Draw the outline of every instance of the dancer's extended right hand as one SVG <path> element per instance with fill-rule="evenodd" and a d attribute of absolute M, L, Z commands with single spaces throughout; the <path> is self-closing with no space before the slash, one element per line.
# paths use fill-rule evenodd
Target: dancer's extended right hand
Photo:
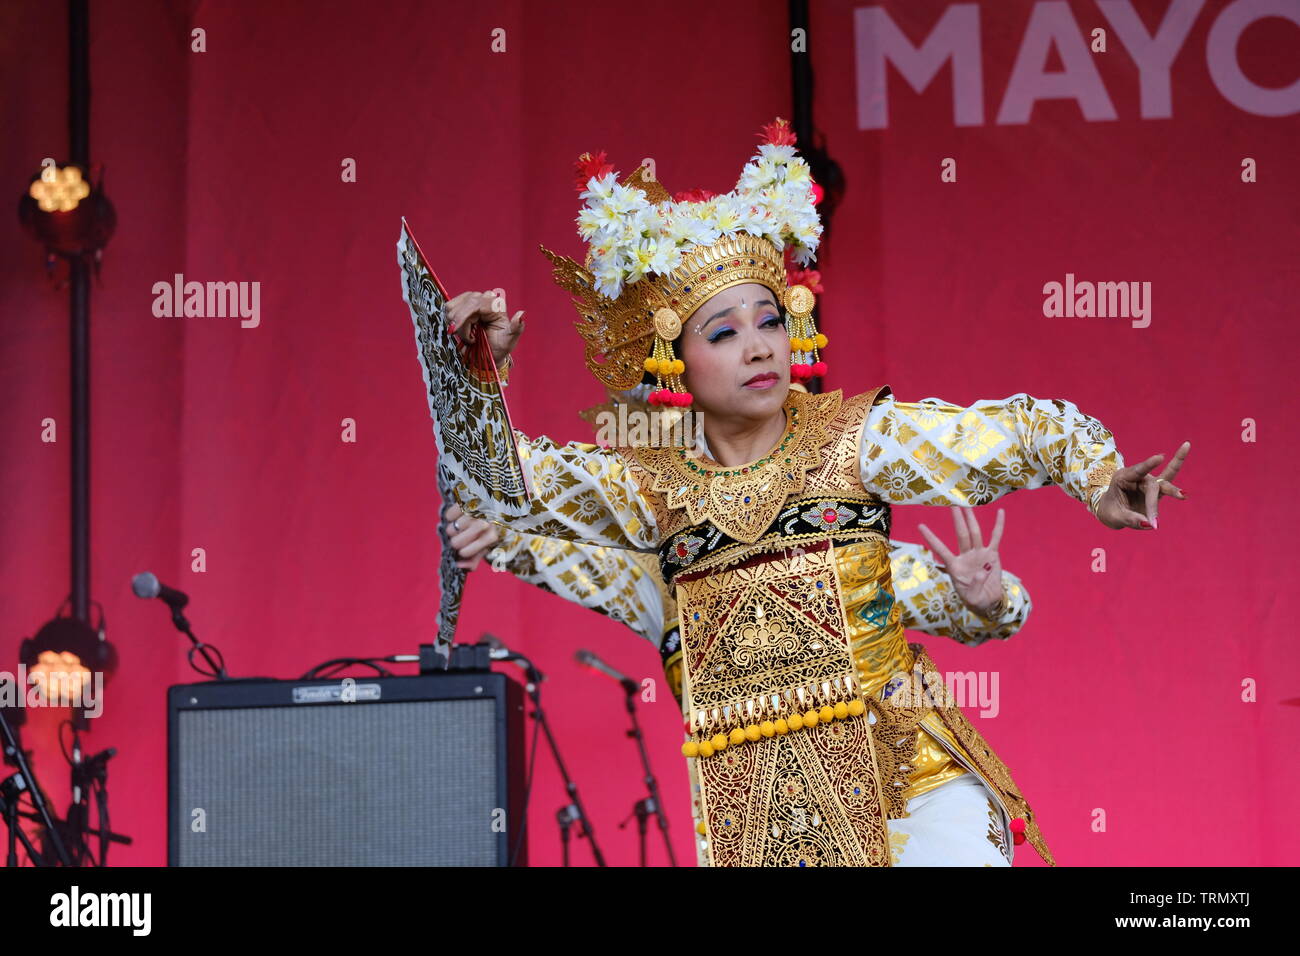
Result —
<path fill-rule="evenodd" d="M 472 342 L 474 327 L 481 326 L 492 350 L 495 363 L 499 368 L 516 346 L 524 328 L 523 309 L 509 317 L 504 310 L 504 299 L 493 290 L 485 292 L 464 292 L 449 300 L 447 307 L 448 322 L 452 331 L 467 345 Z"/>

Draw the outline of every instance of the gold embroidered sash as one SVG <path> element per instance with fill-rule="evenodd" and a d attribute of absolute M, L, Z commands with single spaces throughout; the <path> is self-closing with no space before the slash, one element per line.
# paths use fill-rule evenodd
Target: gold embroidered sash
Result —
<path fill-rule="evenodd" d="M 682 627 L 684 683 L 694 732 L 703 742 L 718 735 L 728 738 L 743 727 L 761 726 L 762 731 L 696 759 L 711 865 L 782 866 L 814 865 L 889 866 L 887 799 L 882 786 L 882 763 L 871 730 L 879 720 L 876 709 L 822 720 L 816 712 L 859 698 L 832 547 L 826 542 L 820 546 L 764 555 L 732 568 L 676 578 Z M 814 725 L 804 725 L 809 711 Z M 784 720 L 787 732 L 776 729 Z"/>

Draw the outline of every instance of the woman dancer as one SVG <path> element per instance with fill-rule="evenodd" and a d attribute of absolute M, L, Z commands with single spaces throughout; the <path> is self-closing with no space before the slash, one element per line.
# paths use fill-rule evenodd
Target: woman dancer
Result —
<path fill-rule="evenodd" d="M 683 697 L 690 716 L 683 752 L 695 765 L 710 865 L 891 865 L 889 821 L 924 813 L 953 822 L 946 857 L 956 861 L 987 835 L 974 831 L 968 795 L 909 806 L 904 794 L 917 763 L 918 726 L 936 716 L 944 749 L 994 793 L 1013 834 L 1053 863 L 1032 812 L 1005 766 L 952 702 L 923 648 L 906 643 L 891 582 L 888 542 L 891 506 L 898 504 L 980 505 L 1017 489 L 1057 484 L 1111 529 L 1155 529 L 1159 496 L 1183 496 L 1171 483 L 1190 447 L 1185 442 L 1160 478 L 1151 474 L 1163 455 L 1126 468 L 1109 430 L 1069 402 L 1018 395 L 963 407 L 938 401 L 897 402 L 886 384 L 850 398 L 791 390 L 790 383 L 826 373 L 819 353 L 827 341 L 812 326 L 813 294 L 804 286 L 787 287 L 783 249 L 806 267 L 821 237 L 806 164 L 795 152 L 789 128 L 777 121 L 729 195 L 670 195 L 642 168 L 620 183 L 599 157 L 585 157 L 580 233 L 589 244 L 586 266 L 548 252 L 559 284 L 573 295 L 590 369 L 607 388 L 627 389 L 647 373 L 655 378 L 655 402 L 703 414 L 704 448 L 599 447 L 516 437 L 533 492 L 530 514 L 508 520 L 515 531 L 659 554 L 661 569 L 674 588 L 681 624 Z M 522 330 L 520 318 L 493 312 L 494 294 L 469 292 L 450 301 L 449 319 L 463 337 L 482 327 L 498 364 L 506 361 Z M 466 464 L 445 453 L 440 460 L 458 504 L 470 515 L 492 516 L 492 507 L 468 491 Z"/>

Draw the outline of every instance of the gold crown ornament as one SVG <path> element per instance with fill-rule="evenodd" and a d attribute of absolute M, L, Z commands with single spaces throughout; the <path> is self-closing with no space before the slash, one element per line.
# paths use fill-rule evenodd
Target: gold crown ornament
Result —
<path fill-rule="evenodd" d="M 814 292 L 805 284 L 791 284 L 792 276 L 817 274 L 792 271 L 813 261 L 823 228 L 816 211 L 812 178 L 806 161 L 795 153 L 795 137 L 785 119 L 764 126 L 760 144 L 731 193 L 717 195 L 697 189 L 671 196 L 644 165 L 619 181 L 604 153 L 582 155 L 576 164 L 577 180 L 585 205 L 577 218 L 579 235 L 589 244 L 584 265 L 540 247 L 553 265 L 554 280 L 573 297 L 587 366 L 606 388 L 622 392 L 639 384 L 647 374 L 655 376 L 650 404 L 685 407 L 693 401 L 683 382 L 685 366 L 673 349 L 686 318 L 708 298 L 734 285 L 755 281 L 773 291 L 790 315 L 791 379 L 802 381 L 827 371 L 818 351 L 827 344 L 813 324 Z"/>

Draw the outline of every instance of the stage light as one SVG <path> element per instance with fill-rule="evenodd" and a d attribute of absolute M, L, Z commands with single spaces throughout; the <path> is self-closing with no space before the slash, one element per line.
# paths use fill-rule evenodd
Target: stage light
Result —
<path fill-rule="evenodd" d="M 69 652 L 41 651 L 36 663 L 27 669 L 28 683 L 40 688 L 44 700 L 65 700 L 81 699 L 82 687 L 90 685 L 92 678 L 89 668 L 83 665 L 75 654 Z"/>
<path fill-rule="evenodd" d="M 40 209 L 45 212 L 66 212 L 76 208 L 80 201 L 90 195 L 90 185 L 84 179 L 79 168 L 75 166 L 55 167 L 47 165 L 29 187 L 29 195 L 36 200 Z"/>
<path fill-rule="evenodd" d="M 97 265 L 116 225 L 116 212 L 104 193 L 102 176 L 97 166 L 90 173 L 78 164 L 57 165 L 52 159 L 47 159 L 38 173 L 33 176 L 19 204 L 19 219 L 26 232 L 45 246 L 50 265 L 56 255 L 71 259 L 90 259 Z"/>
<path fill-rule="evenodd" d="M 98 631 L 73 617 L 56 617 L 44 625 L 34 637 L 21 641 L 20 660 L 26 667 L 29 683 L 42 687 L 48 701 L 82 700 L 82 688 L 90 684 L 96 672 L 101 673 L 105 683 L 117 668 L 117 651 L 106 638 L 102 628 Z"/>

